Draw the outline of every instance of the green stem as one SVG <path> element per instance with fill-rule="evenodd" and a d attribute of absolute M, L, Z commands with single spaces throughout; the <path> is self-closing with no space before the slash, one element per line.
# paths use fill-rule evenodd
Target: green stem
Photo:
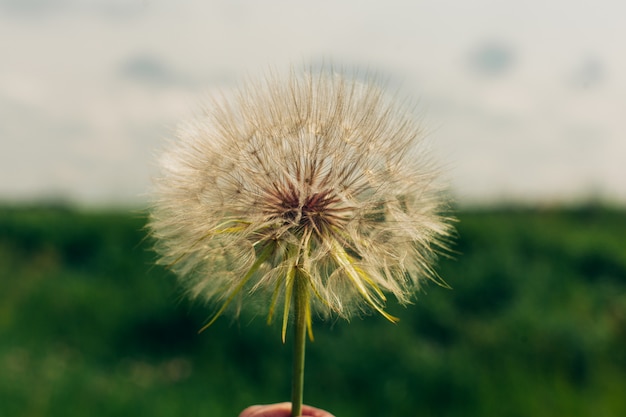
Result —
<path fill-rule="evenodd" d="M 306 281 L 300 272 L 296 272 L 295 279 L 293 296 L 294 304 L 294 329 L 292 381 L 292 417 L 296 417 L 301 416 L 302 412 L 303 394 L 306 333 L 307 326 L 306 319 L 306 314 L 308 299 L 308 290 Z"/>

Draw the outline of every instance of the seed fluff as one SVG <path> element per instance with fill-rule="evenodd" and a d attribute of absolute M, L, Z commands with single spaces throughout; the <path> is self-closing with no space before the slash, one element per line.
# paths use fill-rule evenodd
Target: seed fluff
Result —
<path fill-rule="evenodd" d="M 398 320 L 385 311 L 386 295 L 392 294 L 400 303 L 408 303 L 425 278 L 443 283 L 432 267 L 437 254 L 444 250 L 451 231 L 450 218 L 444 214 L 448 206 L 438 182 L 438 173 L 425 152 L 423 133 L 411 111 L 389 99 L 373 81 L 355 81 L 340 74 L 329 72 L 292 74 L 283 78 L 274 75 L 245 85 L 231 98 L 214 99 L 196 119 L 184 125 L 161 159 L 162 176 L 155 180 L 155 198 L 149 223 L 162 263 L 171 267 L 193 297 L 203 299 L 217 306 L 208 326 L 225 311 L 261 307 L 270 323 L 277 313 L 282 315 L 284 340 L 295 280 L 304 280 L 307 326 L 311 337 L 311 314 L 348 318 L 359 312 L 377 312 L 392 322 Z"/>

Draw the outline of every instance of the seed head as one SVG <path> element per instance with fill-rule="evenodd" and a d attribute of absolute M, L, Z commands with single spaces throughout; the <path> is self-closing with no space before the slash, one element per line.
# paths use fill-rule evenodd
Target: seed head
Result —
<path fill-rule="evenodd" d="M 395 322 L 384 310 L 387 294 L 392 294 L 402 303 L 408 303 L 424 278 L 440 281 L 432 267 L 436 253 L 443 248 L 451 229 L 449 219 L 443 213 L 446 203 L 436 182 L 437 172 L 425 155 L 422 132 L 409 111 L 389 100 L 373 82 L 353 81 L 335 73 L 323 72 L 319 74 L 290 75 L 284 79 L 275 76 L 245 86 L 231 99 L 214 100 L 197 119 L 181 128 L 177 139 L 162 157 L 163 176 L 156 180 L 156 197 L 150 224 L 162 262 L 172 267 L 192 295 L 220 305 L 213 319 L 230 307 L 254 306 L 264 308 L 270 321 L 279 305 L 283 308 L 283 334 L 287 323 L 295 280 L 306 280 L 308 325 L 312 312 L 348 318 L 355 312 L 372 310 Z"/>

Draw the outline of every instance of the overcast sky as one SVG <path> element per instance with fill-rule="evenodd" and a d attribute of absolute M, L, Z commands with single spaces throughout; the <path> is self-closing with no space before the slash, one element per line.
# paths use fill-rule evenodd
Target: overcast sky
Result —
<path fill-rule="evenodd" d="M 215 90 L 233 88 L 243 76 L 262 74 L 268 67 L 283 68 L 321 62 L 373 71 L 388 81 L 388 85 L 417 101 L 436 157 L 445 168 L 455 197 L 462 203 L 524 200 L 549 204 L 593 197 L 626 203 L 626 2 L 620 1 L 529 0 L 525 1 L 362 1 L 336 1 L 48 0 L 0 0 L 0 201 L 62 199 L 87 204 L 143 205 L 154 169 L 155 155 L 178 123 L 193 114 L 201 97 Z"/>

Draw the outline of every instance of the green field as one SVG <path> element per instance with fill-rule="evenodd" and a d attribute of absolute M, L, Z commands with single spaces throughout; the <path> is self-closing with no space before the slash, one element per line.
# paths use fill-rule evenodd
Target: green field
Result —
<path fill-rule="evenodd" d="M 304 401 L 330 411 L 339 417 L 514 416 L 626 417 L 626 211 L 592 207 L 566 210 L 512 210 L 460 211 L 454 259 L 441 259 L 438 269 L 453 290 L 428 284 L 413 305 L 404 308 L 391 303 L 388 310 L 402 319 L 396 326 L 377 316 L 358 318 L 350 322 L 314 323 L 316 341 L 308 345 Z M 281 343 L 279 326 L 267 327 L 263 317 L 222 318 L 204 333 L 197 334 L 212 310 L 185 300 L 172 275 L 156 266 L 144 228 L 145 217 L 143 213 L 87 212 L 61 208 L 0 208 L 0 417 L 59 416 L 233 417 L 250 404 L 288 401 L 290 394 L 290 343 Z"/>

